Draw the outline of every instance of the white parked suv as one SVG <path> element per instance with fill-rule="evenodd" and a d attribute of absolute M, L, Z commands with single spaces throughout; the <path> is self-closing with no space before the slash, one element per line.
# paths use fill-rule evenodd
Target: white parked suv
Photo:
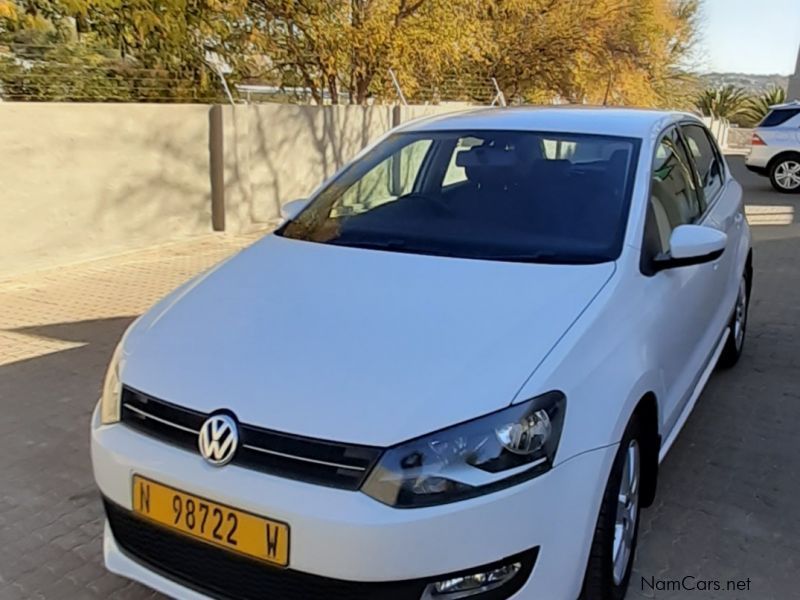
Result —
<path fill-rule="evenodd" d="M 777 191 L 785 193 L 800 193 L 800 101 L 796 100 L 785 104 L 771 106 L 769 112 L 753 132 L 750 149 L 745 162 L 748 169 L 763 176 L 769 177 L 771 184 Z"/>
<path fill-rule="evenodd" d="M 132 324 L 115 351 L 91 426 L 93 467 L 106 509 L 104 552 L 107 568 L 175 597 L 298 600 L 622 599 L 630 577 L 641 509 L 654 501 L 659 466 L 688 417 L 715 365 L 732 366 L 742 353 L 752 275 L 749 227 L 743 213 L 742 192 L 704 125 L 692 115 L 651 111 L 595 108 L 486 109 L 412 122 L 377 141 L 306 201 L 288 204 L 285 225 L 236 256 L 180 287 Z"/>

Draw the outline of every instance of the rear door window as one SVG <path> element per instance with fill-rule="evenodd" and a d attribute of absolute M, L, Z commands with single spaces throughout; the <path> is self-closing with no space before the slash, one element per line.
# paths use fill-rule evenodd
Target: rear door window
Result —
<path fill-rule="evenodd" d="M 800 108 L 787 108 L 784 109 L 771 110 L 757 127 L 774 127 L 782 124 L 800 113 Z"/>

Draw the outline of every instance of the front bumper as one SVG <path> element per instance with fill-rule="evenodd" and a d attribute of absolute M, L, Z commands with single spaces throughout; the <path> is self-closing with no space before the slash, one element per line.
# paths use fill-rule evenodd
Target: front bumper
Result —
<path fill-rule="evenodd" d="M 538 547 L 539 551 L 533 572 L 515 598 L 574 599 L 579 594 L 600 502 L 616 447 L 612 446 L 581 454 L 537 478 L 505 490 L 458 503 L 419 509 L 392 509 L 358 492 L 340 490 L 284 479 L 233 466 L 218 469 L 207 464 L 198 455 L 151 439 L 122 425 L 100 426 L 96 410 L 92 426 L 92 456 L 95 478 L 103 496 L 123 509 L 132 509 L 131 480 L 133 473 L 251 512 L 289 523 L 291 528 L 290 570 L 346 581 L 386 582 L 425 578 L 479 566 Z M 139 581 L 155 589 L 180 598 L 203 598 L 201 594 L 177 583 L 132 559 L 119 547 L 107 525 L 104 537 L 105 562 L 110 571 Z"/>

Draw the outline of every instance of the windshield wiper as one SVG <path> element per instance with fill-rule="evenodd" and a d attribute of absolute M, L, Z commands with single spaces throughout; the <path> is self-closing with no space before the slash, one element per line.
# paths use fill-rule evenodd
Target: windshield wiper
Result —
<path fill-rule="evenodd" d="M 338 239 L 327 242 L 336 245 L 365 249 L 379 250 L 402 253 L 457 258 L 481 258 L 479 257 L 472 257 L 453 250 L 434 246 L 428 246 L 415 243 L 409 243 L 403 240 L 396 239 L 368 241 L 360 240 L 342 240 Z"/>
<path fill-rule="evenodd" d="M 403 240 L 398 239 L 380 240 L 364 240 L 335 238 L 329 241 L 328 243 L 335 245 L 368 249 L 397 250 L 404 250 L 408 248 L 407 243 Z"/>
<path fill-rule="evenodd" d="M 608 262 L 608 259 L 596 256 L 586 256 L 566 255 L 555 252 L 544 252 L 516 254 L 511 253 L 505 254 L 493 254 L 475 255 L 474 258 L 486 260 L 491 260 L 513 262 L 551 264 L 571 264 L 575 265 L 584 264 L 595 264 L 604 262 Z"/>
<path fill-rule="evenodd" d="M 546 264 L 595 264 L 609 261 L 609 259 L 599 256 L 585 256 L 564 254 L 553 251 L 545 251 L 525 253 L 500 253 L 494 254 L 437 247 L 407 242 L 401 239 L 370 240 L 346 239 L 338 238 L 329 241 L 329 244 L 358 248 L 390 251 L 476 260 L 488 260 L 506 262 L 535 263 Z"/>

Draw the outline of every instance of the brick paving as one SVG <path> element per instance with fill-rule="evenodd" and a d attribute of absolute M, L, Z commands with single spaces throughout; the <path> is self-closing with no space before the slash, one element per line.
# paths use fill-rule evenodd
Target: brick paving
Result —
<path fill-rule="evenodd" d="M 714 375 L 664 464 L 655 507 L 644 512 L 637 558 L 628 598 L 701 598 L 779 600 L 800 597 L 800 486 L 797 427 L 800 422 L 800 222 L 794 214 L 800 204 L 797 197 L 773 194 L 767 181 L 746 173 L 737 157 L 733 167 L 745 187 L 755 234 L 756 278 L 746 352 L 736 369 Z M 257 238 L 212 236 L 0 282 L 0 594 L 1 600 L 110 598 L 138 600 L 157 596 L 146 588 L 104 572 L 101 557 L 102 512 L 92 479 L 88 447 L 88 421 L 110 353 L 128 323 L 170 289 Z M 706 580 L 719 581 L 722 591 L 678 591 L 675 579 L 694 586 Z M 750 590 L 725 591 L 728 580 L 741 580 Z"/>
<path fill-rule="evenodd" d="M 102 516 L 89 461 L 88 424 L 110 354 L 128 323 L 174 287 L 255 240 L 257 235 L 234 237 L 211 235 L 202 238 L 0 281 L 0 527 L 0 600 L 30 599 L 149 598 L 155 593 L 104 571 L 101 558 Z"/>

